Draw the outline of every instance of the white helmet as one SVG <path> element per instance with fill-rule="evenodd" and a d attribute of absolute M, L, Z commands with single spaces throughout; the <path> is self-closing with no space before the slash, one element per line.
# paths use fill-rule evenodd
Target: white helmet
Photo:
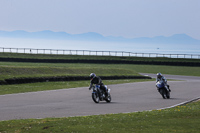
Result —
<path fill-rule="evenodd" d="M 157 73 L 157 78 L 161 78 L 162 76 L 162 74 L 161 73 Z"/>
<path fill-rule="evenodd" d="M 91 73 L 90 76 L 91 80 L 92 79 L 97 76 L 96 75 L 95 73 Z"/>

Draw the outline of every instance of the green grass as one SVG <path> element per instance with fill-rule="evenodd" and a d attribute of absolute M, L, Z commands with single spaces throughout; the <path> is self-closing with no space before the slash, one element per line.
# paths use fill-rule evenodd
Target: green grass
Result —
<path fill-rule="evenodd" d="M 198 59 L 193 59 L 175 58 L 157 57 L 137 57 L 131 56 L 133 57 L 126 56 L 120 57 L 122 56 L 103 56 L 85 55 L 62 55 L 44 54 L 33 54 L 15 53 L 4 53 L 0 52 L 0 58 L 23 58 L 40 59 L 76 59 L 99 60 L 117 60 L 134 61 L 153 61 L 170 62 L 200 62 L 200 60 Z"/>
<path fill-rule="evenodd" d="M 22 63 L 0 62 L 0 80 L 4 80 L 10 78 L 29 77 L 39 77 L 58 76 L 90 76 L 88 75 L 92 72 L 94 72 L 99 75 L 103 76 L 107 76 L 118 75 L 118 76 L 125 75 L 140 75 L 134 71 L 135 70 L 125 69 L 121 69 L 117 67 L 105 67 L 107 66 L 102 67 L 101 65 L 97 65 L 95 66 L 87 64 L 88 65 L 80 64 L 68 64 L 42 63 Z"/>
<path fill-rule="evenodd" d="M 101 64 L 67 63 L 29 63 L 7 62 L 0 62 L 0 80 L 4 80 L 9 78 L 32 77 L 38 77 L 61 76 L 88 76 L 92 72 L 93 72 L 100 76 L 110 76 L 115 75 L 119 76 L 124 75 L 138 75 L 139 72 L 144 73 L 155 73 L 160 72 L 164 74 L 188 75 L 191 76 L 200 76 L 200 67 L 192 67 L 172 66 L 150 65 L 145 65 L 123 64 Z M 91 56 L 69 55 L 57 55 L 33 54 L 13 53 L 0 53 L 0 57 L 11 58 L 20 58 L 43 59 L 86 59 L 91 60 L 89 59 L 100 60 L 98 59 L 105 60 L 126 60 L 145 61 L 178 62 L 200 62 L 200 59 L 187 59 L 165 58 L 155 58 L 133 57 L 125 57 L 103 56 Z"/>
<path fill-rule="evenodd" d="M 195 132 L 193 133 L 200 132 L 200 102 L 196 102 L 185 105 L 163 110 L 158 110 L 121 114 L 112 114 L 91 116 L 60 118 L 32 119 L 18 120 L 0 121 L 0 132 L 16 132 L 14 133 L 23 132 L 48 132 L 106 132 L 104 133 L 111 132 L 161 132 L 189 132 L 187 133 Z M 139 72 L 144 73 L 155 73 L 160 72 L 164 74 L 184 75 L 193 76 L 200 76 L 200 67 L 191 67 L 171 66 L 145 65 L 123 64 L 81 64 L 43 63 L 34 63 L 0 62 L 0 80 L 3 80 L 7 78 L 22 77 L 39 77 L 46 76 L 79 75 L 83 76 L 88 75 L 92 72 L 94 72 L 98 75 L 138 75 Z M 67 88 L 72 88 L 85 86 L 85 87 L 89 86 L 89 81 L 75 81 L 71 82 L 52 82 L 36 83 L 12 85 L 0 85 L 0 95 L 15 93 L 20 93 L 36 91 L 51 90 Z M 194 62 L 199 62 L 200 60 L 194 59 L 179 59 L 159 58 L 119 57 L 73 56 L 42 55 L 20 54 L 0 53 L 0 57 L 21 58 L 54 59 L 95 59 L 118 60 L 133 60 L 164 61 Z M 113 84 L 146 81 L 150 81 L 155 80 L 128 80 L 105 80 L 103 84 Z"/>
<path fill-rule="evenodd" d="M 80 87 L 89 87 L 90 83 L 89 79 L 88 81 L 75 81 L 57 82 L 51 82 L 33 83 L 22 84 L 10 85 L 1 85 L 0 88 L 0 95 L 10 94 L 19 93 L 31 92 L 42 91 L 50 90 L 63 89 L 73 88 Z M 149 81 L 153 81 L 156 79 L 127 79 L 123 80 L 104 80 L 103 83 L 107 85 L 114 84 L 128 83 L 139 82 Z"/>
<path fill-rule="evenodd" d="M 10 78 L 29 77 L 41 77 L 60 76 L 90 76 L 88 75 L 92 72 L 96 72 L 95 73 L 102 76 L 121 75 L 140 75 L 138 74 L 132 70 L 123 69 L 115 68 L 110 68 L 104 67 L 106 68 L 100 67 L 94 68 L 87 68 L 81 67 L 83 68 L 64 67 L 63 68 L 59 67 L 48 67 L 50 66 L 42 67 L 36 67 L 32 66 L 28 67 L 29 66 L 23 67 L 11 67 L 7 66 L 7 67 L 0 66 L 0 70 L 1 74 L 0 79 L 2 80 Z"/>
<path fill-rule="evenodd" d="M 176 66 L 172 66 L 150 65 L 145 65 L 123 64 L 95 64 L 73 63 L 26 63 L 4 62 L 0 62 L 0 80 L 7 79 L 5 78 L 24 77 L 29 77 L 56 76 L 60 76 L 75 75 L 88 76 L 91 72 L 95 72 L 96 74 L 100 76 L 118 75 L 138 75 L 139 72 L 144 73 L 156 73 L 160 72 L 164 74 L 184 75 L 193 76 L 200 76 L 200 67 L 196 67 Z"/>
<path fill-rule="evenodd" d="M 156 73 L 160 72 L 164 74 L 184 75 L 193 76 L 200 76 L 200 67 L 191 67 L 171 66 L 149 65 L 144 65 L 122 64 L 73 64 L 69 63 L 65 64 L 59 63 L 28 63 L 6 62 L 0 62 L 0 80 L 11 78 L 22 77 L 34 77 L 57 76 L 67 76 L 71 75 L 89 76 L 90 72 L 95 72 L 98 76 L 121 75 L 139 75 L 138 72 L 145 73 L 152 73 L 156 74 Z M 70 88 L 86 86 L 89 86 L 89 81 L 76 81 L 72 82 L 56 82 L 34 83 L 30 84 L 8 85 L 0 85 L 0 95 L 6 94 L 17 93 L 48 90 L 57 89 Z M 109 82 L 113 82 L 113 84 L 127 82 L 127 80 L 117 80 L 113 81 L 109 80 L 104 84 L 109 84 Z M 134 80 L 130 80 L 128 81 L 134 82 Z"/>
<path fill-rule="evenodd" d="M 30 133 L 41 132 L 47 133 L 54 132 L 70 132 L 68 133 L 77 132 L 97 132 L 95 133 L 103 132 L 107 133 L 112 132 L 118 133 L 137 132 L 166 132 L 191 133 L 195 133 L 200 132 L 200 102 L 194 102 L 189 104 L 169 109 L 138 112 L 122 114 L 123 113 L 117 114 L 111 114 L 91 116 L 74 117 L 62 118 L 54 118 L 36 119 L 14 120 L 4 121 L 0 121 L 0 132 Z"/>

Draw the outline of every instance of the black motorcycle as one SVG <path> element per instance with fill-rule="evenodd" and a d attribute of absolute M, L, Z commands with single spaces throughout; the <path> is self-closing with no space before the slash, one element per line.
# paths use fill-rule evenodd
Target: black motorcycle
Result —
<path fill-rule="evenodd" d="M 109 90 L 108 88 L 108 95 L 106 98 L 105 93 L 104 91 L 100 89 L 100 85 L 94 85 L 93 87 L 92 85 L 92 90 L 93 90 L 92 94 L 92 98 L 95 103 L 99 103 L 99 101 L 104 101 L 105 100 L 107 102 L 111 102 L 110 88 Z M 105 87 L 107 88 L 106 84 Z"/>
<path fill-rule="evenodd" d="M 168 85 L 165 85 L 163 81 L 159 81 L 156 83 L 156 87 L 157 87 L 160 94 L 162 95 L 163 99 L 169 99 L 170 98 L 170 94 L 169 87 Z"/>

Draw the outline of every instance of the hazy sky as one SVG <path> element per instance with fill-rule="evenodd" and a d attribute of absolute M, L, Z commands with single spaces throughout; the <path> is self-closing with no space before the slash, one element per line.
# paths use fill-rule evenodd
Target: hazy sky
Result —
<path fill-rule="evenodd" d="M 122 36 L 128 38 L 163 36 L 169 36 L 176 34 L 184 33 L 196 39 L 200 39 L 200 0 L 0 0 L 0 30 L 10 31 L 19 30 L 23 30 L 31 32 L 49 30 L 58 32 L 63 31 L 72 34 L 76 34 L 88 32 L 96 32 L 106 36 Z"/>

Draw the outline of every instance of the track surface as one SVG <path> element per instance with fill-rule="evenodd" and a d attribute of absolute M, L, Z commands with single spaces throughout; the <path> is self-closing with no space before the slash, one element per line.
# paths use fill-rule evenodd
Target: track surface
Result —
<path fill-rule="evenodd" d="M 92 101 L 91 95 L 91 91 L 88 90 L 88 87 L 75 88 L 69 89 L 64 89 L 52 91 L 47 91 L 15 94 L 0 95 L 0 120 L 22 119 L 33 118 L 59 117 L 81 116 L 84 115 L 93 115 L 113 113 L 122 113 L 140 111 L 158 109 L 173 106 L 180 103 L 194 99 L 200 97 L 200 77 L 181 76 L 169 75 L 163 75 L 168 79 L 172 79 L 185 80 L 183 81 L 167 81 L 172 91 L 171 94 L 171 99 L 162 99 L 161 95 L 157 91 L 155 86 L 155 82 L 149 82 L 131 83 L 115 85 L 108 85 L 111 89 L 112 103 L 101 102 L 97 104 Z M 142 74 L 147 75 L 153 77 L 157 76 L 154 74 Z"/>

